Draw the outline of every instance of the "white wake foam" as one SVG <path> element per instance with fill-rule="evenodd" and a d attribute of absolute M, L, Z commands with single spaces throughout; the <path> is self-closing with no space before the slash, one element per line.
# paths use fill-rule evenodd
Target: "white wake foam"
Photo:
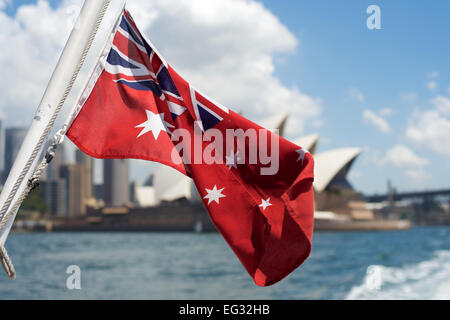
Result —
<path fill-rule="evenodd" d="M 450 250 L 443 250 L 441 251 L 436 251 L 432 259 L 415 264 L 397 268 L 378 265 L 373 265 L 368 267 L 367 272 L 362 284 L 352 288 L 345 299 L 385 299 L 389 300 L 394 299 L 450 299 Z"/>

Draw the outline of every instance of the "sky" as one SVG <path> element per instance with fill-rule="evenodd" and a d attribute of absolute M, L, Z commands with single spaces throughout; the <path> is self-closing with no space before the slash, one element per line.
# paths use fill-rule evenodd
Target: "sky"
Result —
<path fill-rule="evenodd" d="M 256 122 L 282 111 L 289 112 L 286 136 L 289 140 L 312 133 L 320 133 L 318 152 L 345 147 L 359 147 L 362 151 L 350 171 L 349 179 L 356 190 L 369 194 L 385 192 L 388 178 L 398 191 L 405 191 L 450 188 L 450 64 L 449 59 L 450 2 L 444 0 L 390 1 L 370 0 L 337 1 L 209 0 L 129 0 L 128 8 L 142 31 L 149 37 L 168 62 L 183 76 L 207 95 Z M 0 0 L 0 21 L 4 27 L 0 37 L 0 65 L 3 75 L 0 85 L 0 114 L 4 127 L 29 125 L 81 5 L 82 0 L 42 1 L 22 1 Z M 120 1 L 113 1 L 72 93 L 58 122 L 63 123 L 92 65 Z M 141 179 L 157 167 L 144 161 L 131 161 L 131 179 Z M 371 4 L 380 7 L 380 29 L 368 29 L 366 20 L 372 16 L 365 11 Z M 101 179 L 100 161 L 96 161 L 96 180 Z"/>

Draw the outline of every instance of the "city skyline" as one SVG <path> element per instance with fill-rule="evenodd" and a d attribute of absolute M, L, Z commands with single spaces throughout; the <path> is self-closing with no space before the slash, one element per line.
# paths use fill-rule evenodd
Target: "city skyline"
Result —
<path fill-rule="evenodd" d="M 123 159 L 118 160 L 114 159 L 102 160 L 107 164 L 102 166 L 104 170 L 102 178 L 106 183 L 101 183 L 103 194 L 96 199 L 94 195 L 94 159 L 78 149 L 67 152 L 68 144 L 64 142 L 55 149 L 55 155 L 42 175 L 40 182 L 41 196 L 47 206 L 48 213 L 53 216 L 66 217 L 86 214 L 88 206 L 94 207 L 98 206 L 98 201 L 104 200 L 105 205 L 115 207 L 128 205 L 130 201 L 130 185 L 128 161 Z M 4 165 L 1 169 L 3 184 L 7 177 L 28 129 L 24 127 L 7 127 L 3 129 L 3 123 L 0 118 L 0 157 Z M 48 149 L 45 145 L 44 150 Z"/>

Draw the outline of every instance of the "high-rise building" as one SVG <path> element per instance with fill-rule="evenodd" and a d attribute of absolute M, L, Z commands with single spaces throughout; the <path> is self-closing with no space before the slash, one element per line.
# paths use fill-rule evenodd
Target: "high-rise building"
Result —
<path fill-rule="evenodd" d="M 114 207 L 126 206 L 129 202 L 130 197 L 129 194 L 129 184 L 128 159 L 105 159 L 103 166 L 103 178 L 104 182 L 103 189 L 103 199 L 105 203 L 105 206 Z"/>
<path fill-rule="evenodd" d="M 5 133 L 4 163 L 3 180 L 5 181 L 12 167 L 27 132 L 27 128 L 6 128 Z"/>
<path fill-rule="evenodd" d="M 76 162 L 76 163 L 81 165 L 83 167 L 85 179 L 85 184 L 84 189 L 85 193 L 84 196 L 86 199 L 90 199 L 94 196 L 93 187 L 93 179 L 94 175 L 93 166 L 93 158 L 81 151 L 81 150 L 77 149 L 75 154 Z"/>
<path fill-rule="evenodd" d="M 100 200 L 100 199 L 102 200 L 104 195 L 103 190 L 103 184 L 99 183 L 95 183 L 93 187 L 93 194 L 95 199 Z"/>
<path fill-rule="evenodd" d="M 129 184 L 129 197 L 130 203 L 137 203 L 137 193 L 136 191 L 139 187 L 139 183 L 138 181 L 134 181 Z"/>
<path fill-rule="evenodd" d="M 67 196 L 67 181 L 64 179 L 53 179 L 51 180 L 41 181 L 41 186 L 43 193 L 44 200 L 51 215 L 54 216 L 63 217 L 68 215 Z"/>
<path fill-rule="evenodd" d="M 69 216 L 82 215 L 86 213 L 85 197 L 84 198 L 85 190 L 85 181 L 84 168 L 79 164 L 63 164 L 60 169 L 60 177 L 66 180 L 67 200 L 67 210 Z"/>

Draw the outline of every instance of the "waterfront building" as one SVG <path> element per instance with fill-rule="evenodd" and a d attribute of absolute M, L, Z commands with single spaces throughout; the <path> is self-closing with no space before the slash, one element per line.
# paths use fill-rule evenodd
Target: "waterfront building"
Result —
<path fill-rule="evenodd" d="M 103 199 L 106 207 L 119 207 L 128 205 L 130 201 L 129 191 L 129 163 L 128 159 L 105 159 L 103 165 L 103 178 L 104 182 L 103 187 Z"/>
<path fill-rule="evenodd" d="M 155 200 L 155 190 L 153 186 L 149 186 L 145 184 L 141 185 L 136 181 L 130 185 L 131 202 L 132 201 L 136 206 L 141 207 L 149 207 L 154 206 L 157 204 Z"/>
<path fill-rule="evenodd" d="M 41 181 L 41 186 L 42 194 L 48 210 L 51 216 L 58 217 L 64 217 L 68 215 L 68 210 L 67 205 L 68 201 L 67 196 L 67 183 L 65 179 L 57 178 L 59 179 L 54 179 Z"/>
<path fill-rule="evenodd" d="M 314 156 L 315 163 L 314 176 L 315 174 L 314 187 L 317 192 L 322 192 L 326 190 L 354 190 L 346 178 L 352 165 L 361 152 L 361 149 L 357 148 L 343 148 L 341 149 L 335 149 L 320 153 Z"/>
<path fill-rule="evenodd" d="M 67 210 L 69 216 L 82 215 L 86 214 L 85 196 L 85 181 L 84 169 L 82 165 L 78 164 L 64 164 L 60 169 L 60 177 L 66 180 L 67 200 Z"/>
<path fill-rule="evenodd" d="M 322 152 L 316 153 L 317 146 L 320 136 L 319 134 L 311 134 L 293 140 L 294 143 L 310 151 L 314 158 L 314 181 L 313 185 L 315 192 L 315 220 L 329 220 L 338 219 L 341 217 L 348 217 L 359 220 L 370 220 L 374 218 L 373 210 L 368 209 L 367 204 L 361 195 L 353 189 L 347 178 L 349 172 L 354 162 L 361 153 L 361 148 L 347 148 L 333 149 Z"/>
<path fill-rule="evenodd" d="M 75 155 L 76 163 L 81 165 L 83 168 L 85 178 L 84 180 L 85 184 L 84 189 L 85 194 L 84 195 L 85 199 L 89 199 L 93 197 L 94 196 L 93 185 L 93 179 L 94 175 L 93 166 L 93 158 L 90 156 L 81 151 L 82 150 L 77 149 L 75 153 Z"/>
<path fill-rule="evenodd" d="M 4 159 L 4 163 L 3 180 L 5 181 L 13 165 L 18 153 L 27 132 L 27 128 L 7 128 L 5 131 L 5 138 Z"/>
<path fill-rule="evenodd" d="M 93 188 L 93 195 L 95 199 L 99 200 L 103 200 L 103 184 L 101 183 L 94 183 Z"/>

